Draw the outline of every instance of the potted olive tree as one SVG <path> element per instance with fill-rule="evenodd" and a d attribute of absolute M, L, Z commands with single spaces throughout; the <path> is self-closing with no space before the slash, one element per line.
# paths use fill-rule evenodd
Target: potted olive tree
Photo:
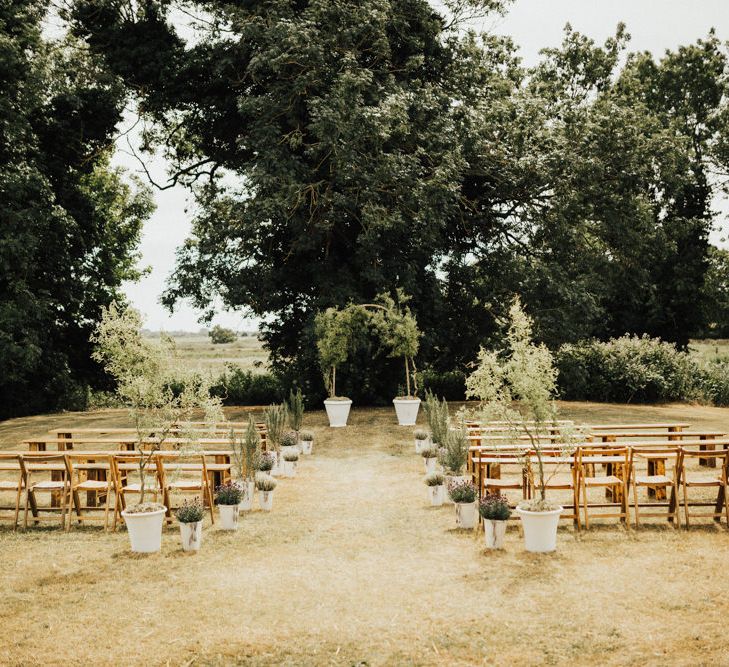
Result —
<path fill-rule="evenodd" d="M 179 523 L 182 547 L 183 551 L 199 551 L 201 545 L 202 535 L 202 528 L 204 513 L 204 507 L 200 499 L 196 498 L 192 501 L 185 500 L 175 513 Z"/>
<path fill-rule="evenodd" d="M 147 499 L 147 471 L 176 425 L 190 420 L 195 412 L 203 411 L 207 422 L 217 422 L 223 420 L 220 400 L 210 396 L 210 378 L 191 370 L 177 361 L 174 341 L 168 337 L 162 337 L 158 344 L 144 338 L 141 332 L 142 318 L 133 308 L 120 309 L 113 304 L 102 311 L 102 318 L 92 338 L 95 344 L 94 357 L 116 381 L 116 394 L 127 407 L 136 432 L 135 446 L 140 488 L 138 503 L 127 507 L 121 512 L 129 534 L 132 551 L 146 553 L 160 551 L 163 520 L 168 510 L 165 506 Z M 155 438 L 147 437 L 154 432 Z"/>
<path fill-rule="evenodd" d="M 277 484 L 276 479 L 264 473 L 259 473 L 256 477 L 255 483 L 259 493 L 259 503 L 262 510 L 267 511 L 272 511 L 273 494 Z"/>
<path fill-rule="evenodd" d="M 237 437 L 234 431 L 230 431 L 230 438 L 233 445 L 232 449 L 237 472 L 238 482 L 242 492 L 239 511 L 251 511 L 254 492 L 254 480 L 256 456 L 260 445 L 260 437 L 253 418 L 249 417 L 245 433 L 242 438 Z"/>
<path fill-rule="evenodd" d="M 511 514 L 511 509 L 507 498 L 499 494 L 486 494 L 481 500 L 479 504 L 479 513 L 484 523 L 484 530 L 486 545 L 487 549 L 502 549 L 506 530 L 507 522 Z"/>
<path fill-rule="evenodd" d="M 299 443 L 303 455 L 312 455 L 314 435 L 309 431 L 301 431 L 299 438 L 300 438 Z"/>
<path fill-rule="evenodd" d="M 457 527 L 465 529 L 473 529 L 476 523 L 476 501 L 478 494 L 477 488 L 472 482 L 463 480 L 452 482 L 448 489 L 449 496 L 455 505 L 456 513 L 456 523 Z"/>
<path fill-rule="evenodd" d="M 445 480 L 445 476 L 439 472 L 432 472 L 425 477 L 425 483 L 428 489 L 428 496 L 432 506 L 441 506 L 444 500 Z"/>
<path fill-rule="evenodd" d="M 398 288 L 396 301 L 389 295 L 385 293 L 378 296 L 377 303 L 369 306 L 375 308 L 372 318 L 378 330 L 382 345 L 390 349 L 389 356 L 395 358 L 402 358 L 404 363 L 406 394 L 393 399 L 399 426 L 415 426 L 421 401 L 417 396 L 417 373 L 414 359 L 417 354 L 422 334 L 418 328 L 417 321 L 406 304 L 411 298 Z"/>
<path fill-rule="evenodd" d="M 346 309 L 329 308 L 317 314 L 315 321 L 318 353 L 328 397 L 324 402 L 329 421 L 330 427 L 346 427 L 352 402 L 349 398 L 337 396 L 336 391 L 336 375 L 337 367 L 346 361 L 348 357 L 351 343 L 351 311 Z"/>
<path fill-rule="evenodd" d="M 239 505 L 241 501 L 242 493 L 241 487 L 235 482 L 231 481 L 221 485 L 216 489 L 215 502 L 219 509 L 221 526 L 222 530 L 236 530 L 238 526 L 239 509 Z"/>
<path fill-rule="evenodd" d="M 548 552 L 556 550 L 557 528 L 563 507 L 546 499 L 546 489 L 548 480 L 545 471 L 540 433 L 544 433 L 546 424 L 556 422 L 557 416 L 553 399 L 556 388 L 556 372 L 550 351 L 543 345 L 537 345 L 532 342 L 532 322 L 522 308 L 517 297 L 510 308 L 505 348 L 498 351 L 490 351 L 480 348 L 477 367 L 467 380 L 467 394 L 481 401 L 485 420 L 496 419 L 507 422 L 514 432 L 526 435 L 530 451 L 524 459 L 538 492 L 537 497 L 519 502 L 516 511 L 522 520 L 526 550 L 534 552 Z M 551 446 L 560 446 L 566 456 L 571 452 L 569 442 L 554 442 Z M 532 470 L 536 464 L 536 477 Z"/>

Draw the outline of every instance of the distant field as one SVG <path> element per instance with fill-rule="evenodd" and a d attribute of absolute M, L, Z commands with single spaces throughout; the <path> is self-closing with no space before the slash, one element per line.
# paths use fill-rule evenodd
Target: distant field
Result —
<path fill-rule="evenodd" d="M 702 359 L 708 361 L 720 360 L 725 361 L 729 361 L 729 339 L 717 339 L 713 340 L 690 340 L 690 349 L 698 355 Z"/>
<path fill-rule="evenodd" d="M 255 335 L 240 337 L 233 343 L 227 344 L 213 344 L 207 335 L 201 334 L 197 335 L 173 335 L 178 350 L 182 359 L 202 368 L 213 371 L 222 370 L 225 363 L 230 363 L 253 372 L 263 373 L 267 371 L 268 356 L 261 343 Z"/>

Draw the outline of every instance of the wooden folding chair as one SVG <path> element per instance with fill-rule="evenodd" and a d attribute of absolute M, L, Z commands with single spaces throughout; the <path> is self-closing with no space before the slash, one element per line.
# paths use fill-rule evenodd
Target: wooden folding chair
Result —
<path fill-rule="evenodd" d="M 110 462 L 113 473 L 116 496 L 113 530 L 116 530 L 117 521 L 121 521 L 121 513 L 127 506 L 127 495 L 138 496 L 141 492 L 141 483 L 138 472 L 141 455 L 136 453 L 125 453 L 111 454 Z M 164 496 L 159 469 L 158 456 L 154 454 L 146 465 L 145 473 L 145 493 L 151 495 L 154 502 L 158 502 L 159 495 Z"/>
<path fill-rule="evenodd" d="M 651 448 L 631 447 L 630 452 L 630 484 L 632 485 L 635 522 L 637 528 L 640 524 L 640 517 L 659 517 L 667 519 L 670 523 L 676 522 L 676 527 L 680 526 L 678 507 L 679 502 L 677 482 L 678 460 L 678 453 L 677 448 Z M 655 498 L 651 501 L 651 492 L 658 488 L 662 489 L 671 488 L 670 497 L 665 502 Z M 674 460 L 673 476 L 669 476 L 665 471 L 665 460 Z M 648 469 L 647 474 L 639 474 L 637 465 L 641 462 L 645 462 Z M 640 501 L 638 492 L 641 487 L 647 490 L 645 502 Z M 641 507 L 654 508 L 665 508 L 662 512 L 651 511 L 642 513 Z M 658 474 L 656 469 L 664 470 Z M 665 498 L 665 494 L 660 494 L 661 498 Z"/>
<path fill-rule="evenodd" d="M 630 528 L 630 520 L 628 511 L 627 492 L 629 475 L 630 455 L 629 448 L 599 447 L 592 448 L 584 447 L 578 447 L 576 457 L 578 486 L 579 490 L 578 503 L 581 502 L 585 520 L 585 527 L 589 529 L 589 508 L 619 508 L 618 512 L 607 512 L 593 513 L 593 518 L 619 518 L 626 523 L 626 527 Z M 588 489 L 603 488 L 610 492 L 612 502 L 589 502 L 588 495 Z M 598 466 L 605 466 L 604 474 L 600 474 Z M 594 466 L 595 475 L 587 475 Z"/>
<path fill-rule="evenodd" d="M 61 527 L 65 527 L 66 511 L 69 492 L 69 482 L 66 463 L 64 454 L 41 454 L 30 456 L 20 456 L 19 461 L 25 481 L 24 529 L 27 529 L 29 507 L 33 516 L 33 521 L 37 524 L 52 517 L 41 517 L 41 512 L 47 512 L 51 514 L 59 513 Z M 49 505 L 41 506 L 38 502 L 38 496 L 42 493 L 49 493 Z"/>
<path fill-rule="evenodd" d="M 8 454 L 0 453 L 0 473 L 3 477 L 0 481 L 0 492 L 12 492 L 15 500 L 14 505 L 0 505 L 0 510 L 10 512 L 6 515 L 0 513 L 0 519 L 12 519 L 13 523 L 13 531 L 17 530 L 19 518 L 20 506 L 22 493 L 25 487 L 25 481 L 23 471 L 20 462 L 20 455 L 16 454 Z"/>
<path fill-rule="evenodd" d="M 85 522 L 94 522 L 103 521 L 104 530 L 109 531 L 109 511 L 112 494 L 114 498 L 114 516 L 116 516 L 117 496 L 114 472 L 111 467 L 111 455 L 107 454 L 101 455 L 97 454 L 67 453 L 66 458 L 72 504 L 69 508 L 66 530 L 70 530 L 72 519 L 72 513 L 75 509 L 77 523 L 81 525 Z M 94 512 L 98 512 L 102 509 L 98 503 L 100 494 L 104 498 L 103 507 L 103 517 L 96 516 Z M 86 497 L 84 502 L 84 491 Z"/>
<path fill-rule="evenodd" d="M 512 450 L 500 449 L 498 450 L 487 450 L 479 451 L 473 458 L 478 469 L 476 482 L 479 486 L 480 497 L 493 492 L 501 494 L 508 490 L 520 490 L 522 499 L 528 497 L 526 471 L 524 464 L 524 450 Z M 507 477 L 502 477 L 503 467 L 518 467 L 518 474 Z"/>
<path fill-rule="evenodd" d="M 214 505 L 211 480 L 208 472 L 206 459 L 204 455 L 199 452 L 194 454 L 180 454 L 174 457 L 159 455 L 158 460 L 160 475 L 160 484 L 163 491 L 164 504 L 167 508 L 167 522 L 172 522 L 172 513 L 173 507 L 172 494 L 180 494 L 193 493 L 199 495 L 202 502 L 209 506 L 211 521 L 214 525 Z"/>
<path fill-rule="evenodd" d="M 729 494 L 727 494 L 727 469 L 729 465 L 729 449 L 712 451 L 712 455 L 719 465 L 718 475 L 715 470 L 710 473 L 695 473 L 687 469 L 687 464 L 692 461 L 707 457 L 705 451 L 688 450 L 682 447 L 678 453 L 677 471 L 678 483 L 681 487 L 683 500 L 686 528 L 690 527 L 690 518 L 689 507 L 708 507 L 713 506 L 713 512 L 707 513 L 693 513 L 694 518 L 713 518 L 715 522 L 720 523 L 722 514 L 726 515 L 727 525 L 729 528 Z M 717 488 L 717 497 L 715 503 L 702 500 L 689 503 L 688 488 Z"/>

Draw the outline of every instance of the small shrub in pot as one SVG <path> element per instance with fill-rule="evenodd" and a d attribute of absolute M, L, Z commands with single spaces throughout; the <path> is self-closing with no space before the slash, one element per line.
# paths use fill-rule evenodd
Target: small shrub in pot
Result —
<path fill-rule="evenodd" d="M 436 448 L 432 445 L 427 445 L 421 449 L 420 453 L 424 461 L 426 475 L 435 471 L 435 466 L 438 452 Z"/>
<path fill-rule="evenodd" d="M 510 505 L 506 497 L 496 493 L 484 495 L 479 504 L 479 513 L 484 521 L 484 532 L 486 543 L 486 547 L 490 549 L 502 549 L 506 528 L 506 524 L 512 512 Z"/>
<path fill-rule="evenodd" d="M 299 437 L 299 443 L 302 454 L 306 455 L 310 455 L 312 451 L 314 436 L 312 432 L 306 431 L 301 431 Z"/>
<path fill-rule="evenodd" d="M 196 498 L 192 501 L 185 500 L 181 506 L 176 510 L 175 514 L 180 526 L 180 531 L 182 547 L 184 551 L 197 551 L 200 549 L 202 536 L 202 524 L 205 510 L 203 505 L 199 498 Z"/>
<path fill-rule="evenodd" d="M 296 469 L 299 458 L 299 451 L 295 449 L 283 453 L 282 475 L 286 477 L 296 477 Z"/>
<path fill-rule="evenodd" d="M 428 444 L 429 438 L 429 433 L 423 429 L 417 429 L 414 434 L 415 442 L 415 453 L 418 454 L 421 452 L 422 447 Z"/>
<path fill-rule="evenodd" d="M 270 511 L 272 508 L 273 493 L 277 485 L 276 479 L 269 475 L 261 473 L 262 474 L 257 475 L 255 480 L 256 486 L 259 492 L 259 502 L 262 510 L 266 511 Z"/>
<path fill-rule="evenodd" d="M 476 486 L 472 482 L 465 480 L 455 480 L 448 486 L 448 492 L 449 496 L 455 505 L 456 513 L 456 525 L 461 528 L 471 529 L 475 526 L 476 520 L 476 500 L 478 493 Z"/>
<path fill-rule="evenodd" d="M 428 488 L 428 495 L 432 506 L 439 506 L 443 505 L 445 484 L 445 476 L 439 472 L 434 472 L 429 474 L 425 478 L 425 483 Z"/>
<path fill-rule="evenodd" d="M 242 488 L 235 482 L 228 482 L 216 488 L 215 503 L 219 508 L 222 530 L 237 530 L 239 511 L 238 507 L 241 501 L 243 494 Z"/>

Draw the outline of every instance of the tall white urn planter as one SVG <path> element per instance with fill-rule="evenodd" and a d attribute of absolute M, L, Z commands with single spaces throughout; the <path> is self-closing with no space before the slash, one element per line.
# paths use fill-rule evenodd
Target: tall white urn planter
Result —
<path fill-rule="evenodd" d="M 346 427 L 349 414 L 352 403 L 351 399 L 326 399 L 324 402 L 330 426 L 336 428 Z"/>
<path fill-rule="evenodd" d="M 445 486 L 442 484 L 432 486 L 428 486 L 427 488 L 431 506 L 442 506 L 444 501 L 445 493 Z"/>
<path fill-rule="evenodd" d="M 122 516 L 126 524 L 130 539 L 132 552 L 139 553 L 153 553 L 161 550 L 162 528 L 166 511 L 165 506 L 160 509 L 152 512 L 131 513 L 126 511 L 122 511 Z"/>
<path fill-rule="evenodd" d="M 201 546 L 202 534 L 202 521 L 198 521 L 194 522 L 179 522 L 181 541 L 183 551 L 199 551 Z"/>
<path fill-rule="evenodd" d="M 255 488 L 254 482 L 247 480 L 241 484 L 242 493 L 241 500 L 238 506 L 239 512 L 249 511 L 252 509 L 253 499 Z"/>
<path fill-rule="evenodd" d="M 506 520 L 502 520 L 484 519 L 484 529 L 486 548 L 491 549 L 502 549 L 506 532 L 507 522 Z"/>
<path fill-rule="evenodd" d="M 419 398 L 394 398 L 393 401 L 399 426 L 412 426 L 416 424 L 417 417 L 421 401 Z"/>
<path fill-rule="evenodd" d="M 470 503 L 455 503 L 456 519 L 456 524 L 458 528 L 467 529 L 473 529 L 476 523 L 477 510 L 475 501 Z"/>
<path fill-rule="evenodd" d="M 236 530 L 238 526 L 239 508 L 239 504 L 234 505 L 219 505 L 220 521 L 221 529 L 229 531 Z"/>
<path fill-rule="evenodd" d="M 520 517 L 522 521 L 524 537 L 524 543 L 526 550 L 530 552 L 541 553 L 551 552 L 556 550 L 557 531 L 560 515 L 563 511 L 563 507 L 559 507 L 555 510 L 538 512 L 530 511 L 517 507 L 516 512 Z"/>

